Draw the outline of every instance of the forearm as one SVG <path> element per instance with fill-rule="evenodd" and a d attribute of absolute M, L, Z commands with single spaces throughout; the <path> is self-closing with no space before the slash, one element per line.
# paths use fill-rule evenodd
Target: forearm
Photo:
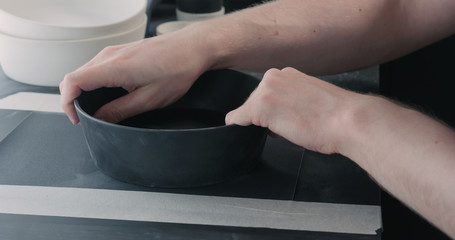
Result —
<path fill-rule="evenodd" d="M 241 70 L 264 71 L 272 67 L 293 66 L 309 74 L 328 74 L 350 70 L 386 61 L 407 53 L 449 35 L 455 31 L 453 24 L 455 3 L 448 0 L 431 1 L 419 0 L 398 1 L 394 0 L 371 1 L 367 0 L 348 0 L 344 1 L 324 0 L 282 0 L 261 5 L 206 22 L 198 23 L 203 37 L 209 38 L 207 52 L 212 61 L 211 68 L 232 68 Z"/>
<path fill-rule="evenodd" d="M 338 87 L 290 68 L 267 70 L 260 84 L 244 104 L 226 115 L 226 124 L 236 124 L 246 126 L 252 124 L 264 127 L 294 143 L 310 150 L 328 154 L 339 153 L 351 159 L 364 169 L 384 187 L 398 198 L 453 237 L 455 236 L 455 131 L 417 111 L 393 103 L 381 97 L 359 94 Z"/>
<path fill-rule="evenodd" d="M 369 96 L 361 99 L 363 102 L 353 103 L 354 108 L 346 113 L 341 119 L 343 132 L 339 135 L 339 152 L 347 156 L 357 163 L 368 172 L 387 190 L 451 236 L 455 238 L 455 133 L 448 127 L 416 111 L 395 105 L 384 99 Z"/>

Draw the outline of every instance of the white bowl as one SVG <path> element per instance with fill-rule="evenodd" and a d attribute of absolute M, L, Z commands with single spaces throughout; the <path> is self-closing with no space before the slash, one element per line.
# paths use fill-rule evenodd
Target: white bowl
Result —
<path fill-rule="evenodd" d="M 140 24 L 147 5 L 147 0 L 0 0 L 0 31 L 9 35 L 22 38 L 38 39 L 45 40 L 73 40 L 91 38 L 115 34 L 135 27 Z"/>
<path fill-rule="evenodd" d="M 121 44 L 139 40 L 144 38 L 147 20 L 145 13 L 142 17 L 142 22 L 134 28 L 124 32 L 107 36 L 95 38 L 79 40 L 55 41 L 34 40 L 15 37 L 0 32 L 0 60 L 4 73 L 9 77 L 17 81 L 29 84 L 43 86 L 58 86 L 65 74 L 75 70 L 90 60 L 100 51 L 107 46 Z"/>

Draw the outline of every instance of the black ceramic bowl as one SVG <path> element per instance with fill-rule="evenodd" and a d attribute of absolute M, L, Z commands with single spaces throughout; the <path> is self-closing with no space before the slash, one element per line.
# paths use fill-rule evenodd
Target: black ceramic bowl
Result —
<path fill-rule="evenodd" d="M 109 123 L 92 117 L 95 111 L 108 102 L 126 94 L 122 88 L 103 88 L 84 93 L 74 102 L 91 155 L 99 169 L 109 176 L 125 182 L 152 187 L 187 187 L 207 185 L 228 180 L 250 171 L 260 160 L 260 156 L 266 139 L 267 129 L 255 126 L 248 126 L 224 125 L 224 118 L 226 113 L 240 106 L 248 97 L 258 84 L 258 79 L 243 73 L 229 70 L 219 70 L 205 73 L 196 82 L 185 96 L 175 103 L 165 108 L 145 113 L 126 120 L 118 124 Z"/>

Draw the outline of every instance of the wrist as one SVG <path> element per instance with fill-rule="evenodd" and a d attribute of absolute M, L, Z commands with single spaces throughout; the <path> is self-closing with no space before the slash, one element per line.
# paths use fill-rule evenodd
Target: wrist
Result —
<path fill-rule="evenodd" d="M 390 131 L 393 127 L 400 115 L 409 110 L 393 103 L 383 97 L 371 95 L 356 94 L 349 102 L 345 104 L 346 108 L 339 115 L 336 128 L 335 141 L 336 151 L 352 160 L 363 167 L 364 163 L 359 160 L 368 158 L 367 154 L 373 154 L 372 150 L 379 148 L 379 144 L 384 144 L 376 141 L 380 135 Z"/>
<path fill-rule="evenodd" d="M 192 49 L 195 59 L 203 72 L 210 70 L 216 69 L 229 68 L 230 66 L 222 62 L 226 55 L 226 45 L 227 37 L 222 28 L 217 28 L 217 19 L 212 19 L 210 20 L 200 21 L 191 24 L 183 30 L 182 35 L 189 38 L 185 44 L 189 43 Z"/>
<path fill-rule="evenodd" d="M 208 69 L 224 69 L 229 68 L 246 71 L 255 71 L 259 69 L 264 71 L 270 68 L 265 66 L 263 54 L 264 46 L 268 40 L 263 36 L 272 34 L 269 32 L 272 31 L 266 27 L 271 23 L 264 23 L 263 18 L 258 16 L 258 11 L 253 11 L 256 9 L 246 9 L 220 17 L 202 21 L 191 24 L 192 31 L 197 32 L 200 36 L 199 41 L 203 48 L 202 52 L 207 65 Z"/>

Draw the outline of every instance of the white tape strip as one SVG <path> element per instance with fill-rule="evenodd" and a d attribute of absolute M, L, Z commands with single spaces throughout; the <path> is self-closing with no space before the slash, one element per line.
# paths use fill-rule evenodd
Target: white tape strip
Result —
<path fill-rule="evenodd" d="M 227 226 L 299 230 L 367 234 L 376 234 L 376 230 L 381 227 L 380 206 L 336 204 L 286 201 L 190 195 L 129 191 L 91 189 L 0 185 L 0 213 L 36 215 L 109 219 L 177 223 Z"/>
<path fill-rule="evenodd" d="M 0 109 L 8 109 L 19 110 L 34 111 L 57 112 L 63 112 L 60 106 L 60 95 L 56 94 L 50 94 L 27 92 L 21 92 L 14 94 L 1 99 L 0 100 Z"/>
<path fill-rule="evenodd" d="M 12 132 L 25 120 L 33 113 L 31 112 L 24 112 L 12 111 L 7 113 L 0 116 L 1 127 L 0 130 L 0 142 L 1 142 Z"/>

